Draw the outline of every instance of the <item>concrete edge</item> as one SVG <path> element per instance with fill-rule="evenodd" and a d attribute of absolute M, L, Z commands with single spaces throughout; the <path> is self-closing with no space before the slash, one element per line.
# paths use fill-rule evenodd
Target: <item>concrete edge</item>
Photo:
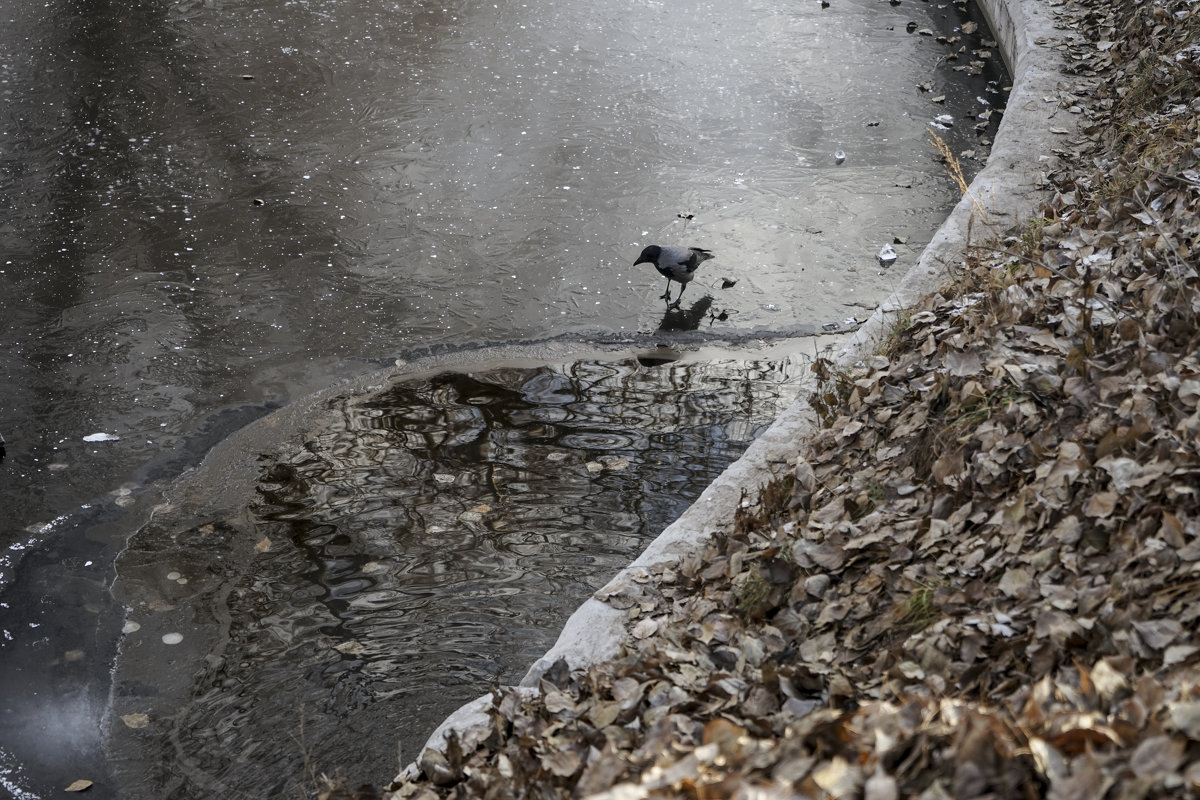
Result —
<path fill-rule="evenodd" d="M 916 265 L 901 280 L 896 290 L 852 336 L 834 360 L 847 367 L 875 351 L 903 311 L 940 286 L 953 265 L 962 261 L 969 245 L 1010 227 L 1033 214 L 1044 195 L 1045 177 L 1057 158 L 1052 154 L 1059 137 L 1078 128 L 1074 117 L 1064 112 L 1058 98 L 1068 80 L 1061 69 L 1062 61 L 1055 49 L 1054 10 L 1041 0 L 978 0 L 1014 81 L 1007 106 L 987 164 L 926 247 Z M 597 595 L 640 577 L 649 566 L 671 563 L 702 549 L 713 532 L 730 524 L 744 493 L 751 493 L 795 465 L 801 442 L 815 432 L 816 416 L 806 400 L 800 399 L 787 408 L 741 457 L 711 483 L 692 506 L 648 545 L 641 555 L 600 590 Z M 532 665 L 518 687 L 524 694 L 535 691 L 544 672 L 561 657 L 575 670 L 618 657 L 626 638 L 625 613 L 593 597 L 585 601 L 566 622 L 554 646 Z M 479 740 L 489 721 L 490 693 L 468 703 L 447 717 L 428 739 L 425 748 L 443 751 L 451 731 L 466 745 Z M 419 768 L 415 761 L 404 769 L 399 777 L 415 777 Z"/>

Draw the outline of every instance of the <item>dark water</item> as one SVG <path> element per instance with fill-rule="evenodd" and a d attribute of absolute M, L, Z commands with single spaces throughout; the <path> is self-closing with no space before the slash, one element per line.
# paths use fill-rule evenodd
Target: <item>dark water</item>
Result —
<path fill-rule="evenodd" d="M 116 555 L 170 482 L 244 424 L 326 385 L 416 352 L 468 350 L 484 343 L 574 342 L 637 346 L 695 328 L 687 341 L 749 342 L 802 335 L 851 316 L 889 291 L 956 198 L 926 139 L 929 119 L 947 112 L 959 121 L 945 135 L 957 151 L 978 147 L 971 116 L 1001 99 L 967 71 L 979 35 L 939 42 L 922 28 L 955 37 L 956 9 L 922 2 L 783 3 L 742 8 L 714 2 L 389 2 L 385 0 L 278 0 L 259 3 L 53 0 L 4 7 L 0 35 L 0 423 L 8 454 L 0 469 L 0 705 L 0 784 L 16 796 L 41 796 L 73 778 L 102 775 L 99 735 L 123 608 L 110 596 Z M 631 262 L 651 242 L 695 243 L 718 253 L 688 294 L 694 313 L 682 319 L 663 318 L 658 275 Z M 881 272 L 873 255 L 896 235 L 908 239 L 896 268 Z"/>
<path fill-rule="evenodd" d="M 139 628 L 128 635 L 118 677 L 115 714 L 150 712 L 148 728 L 129 730 L 116 722 L 114 756 L 120 782 L 148 797 L 279 796 L 312 784 L 309 768 L 384 784 L 398 771 L 397 751 L 411 757 L 448 711 L 496 683 L 515 683 L 550 644 L 566 616 L 678 515 L 792 398 L 798 366 L 753 362 L 686 363 L 646 367 L 632 360 L 440 376 L 392 385 L 378 394 L 337 401 L 317 428 L 264 463 L 249 536 L 206 523 L 187 533 L 173 523 L 141 532 L 121 560 L 121 594 Z M 160 642 L 164 631 L 206 637 L 203 623 L 178 629 L 159 624 L 186 592 L 188 615 L 227 614 L 235 623 L 211 636 L 217 646 L 190 643 L 206 653 L 183 686 L 149 692 L 142 680 L 175 651 Z M 204 545 L 234 556 L 253 542 L 248 564 L 213 583 L 210 563 L 196 557 Z"/>

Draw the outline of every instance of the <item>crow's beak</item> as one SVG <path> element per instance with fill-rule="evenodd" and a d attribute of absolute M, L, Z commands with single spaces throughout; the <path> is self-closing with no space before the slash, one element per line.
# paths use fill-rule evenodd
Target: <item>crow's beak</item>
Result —
<path fill-rule="evenodd" d="M 648 258 L 641 258 L 634 262 L 634 266 L 638 265 L 642 263 L 652 263 L 652 260 Z"/>

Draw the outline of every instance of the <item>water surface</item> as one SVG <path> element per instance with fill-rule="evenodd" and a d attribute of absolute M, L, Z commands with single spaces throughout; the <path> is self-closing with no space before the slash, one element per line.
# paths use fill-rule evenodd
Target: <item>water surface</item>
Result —
<path fill-rule="evenodd" d="M 375 394 L 335 399 L 318 424 L 263 462 L 252 516 L 246 525 L 171 513 L 139 533 L 120 560 L 120 596 L 133 611 L 117 674 L 115 714 L 149 713 L 149 727 L 130 730 L 115 722 L 114 760 L 120 781 L 147 796 L 197 797 L 283 794 L 307 785 L 309 768 L 384 784 L 397 772 L 397 751 L 411 759 L 444 715 L 494 684 L 514 684 L 551 643 L 566 616 L 671 522 L 794 396 L 801 363 L 697 362 L 646 366 L 633 359 L 621 362 L 573 362 L 563 366 L 443 374 L 419 381 L 397 381 Z M 197 649 L 195 672 L 164 680 L 156 675 L 189 648 Z M 163 645 L 163 634 L 181 633 L 193 642 Z"/>

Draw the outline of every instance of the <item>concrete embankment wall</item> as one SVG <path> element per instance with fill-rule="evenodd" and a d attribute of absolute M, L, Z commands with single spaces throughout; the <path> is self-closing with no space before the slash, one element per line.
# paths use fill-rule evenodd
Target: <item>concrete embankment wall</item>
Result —
<path fill-rule="evenodd" d="M 1064 101 L 1075 88 L 1063 72 L 1053 9 L 1043 0 L 974 0 L 984 12 L 1013 79 L 1012 91 L 987 164 L 928 245 L 917 263 L 902 279 L 897 290 L 847 342 L 835 360 L 847 366 L 872 353 L 894 323 L 898 313 L 939 287 L 956 264 L 962 263 L 969 241 L 980 242 L 1015 226 L 1034 214 L 1044 195 L 1045 174 L 1055 166 L 1054 151 L 1077 126 Z M 814 430 L 815 415 L 803 398 L 786 410 L 743 456 L 716 479 L 678 520 L 662 532 L 630 566 L 614 577 L 605 589 L 611 590 L 645 575 L 647 566 L 674 561 L 701 548 L 709 535 L 730 524 L 744 492 L 752 496 L 770 479 L 794 467 L 800 444 Z M 616 657 L 626 636 L 625 613 L 591 597 L 568 620 L 555 645 L 531 667 L 520 686 L 532 692 L 542 672 L 561 657 L 575 669 Z M 441 749 L 448 731 L 455 730 L 468 746 L 486 728 L 490 694 L 460 708 L 433 733 L 427 745 Z"/>

